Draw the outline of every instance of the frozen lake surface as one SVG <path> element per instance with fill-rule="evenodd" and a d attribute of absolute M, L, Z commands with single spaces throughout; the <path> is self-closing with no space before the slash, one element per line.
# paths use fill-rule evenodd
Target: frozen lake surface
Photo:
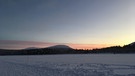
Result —
<path fill-rule="evenodd" d="M 70 55 L 36 55 L 12 56 L 0 56 L 0 76 L 135 76 L 135 54 L 72 54 Z"/>

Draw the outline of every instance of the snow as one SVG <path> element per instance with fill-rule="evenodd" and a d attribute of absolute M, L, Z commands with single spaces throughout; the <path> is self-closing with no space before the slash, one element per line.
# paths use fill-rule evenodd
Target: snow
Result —
<path fill-rule="evenodd" d="M 33 55 L 15 56 L 0 56 L 0 76 L 135 76 L 135 62 L 134 57 L 135 59 L 135 54 L 73 54 L 69 55 Z"/>

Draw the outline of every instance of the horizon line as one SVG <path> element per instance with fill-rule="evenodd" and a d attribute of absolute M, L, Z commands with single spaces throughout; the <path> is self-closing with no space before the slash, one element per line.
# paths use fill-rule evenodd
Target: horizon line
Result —
<path fill-rule="evenodd" d="M 31 47 L 41 48 L 45 48 L 50 46 L 59 45 L 66 45 L 74 49 L 90 49 L 101 48 L 113 46 L 119 46 L 121 45 L 111 44 L 86 44 L 82 43 L 84 44 L 78 43 L 63 43 L 49 42 L 34 41 L 30 41 L 18 40 L 0 40 L 0 49 L 23 49 Z"/>

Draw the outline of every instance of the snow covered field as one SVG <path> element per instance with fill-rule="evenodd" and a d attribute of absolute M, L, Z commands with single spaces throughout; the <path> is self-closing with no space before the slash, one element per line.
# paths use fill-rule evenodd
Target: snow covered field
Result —
<path fill-rule="evenodd" d="M 77 54 L 79 55 L 75 54 L 70 55 L 40 55 L 22 56 L 0 56 L 0 76 L 135 76 L 135 54 Z"/>

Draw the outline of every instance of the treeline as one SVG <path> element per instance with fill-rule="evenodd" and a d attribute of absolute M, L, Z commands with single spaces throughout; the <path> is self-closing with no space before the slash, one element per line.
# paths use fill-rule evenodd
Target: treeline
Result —
<path fill-rule="evenodd" d="M 16 50 L 8 50 L 0 49 L 0 55 L 42 55 L 57 54 L 93 54 L 108 53 L 117 54 L 117 53 L 121 54 L 126 53 L 135 53 L 135 47 L 127 46 L 127 45 L 122 47 L 120 46 L 114 46 L 105 48 L 97 49 L 88 50 L 87 48 L 87 50 L 83 49 L 70 49 L 72 48 L 66 49 L 68 48 L 64 49 L 60 49 L 56 48 L 58 49 L 52 48 L 54 49 L 50 48 L 46 48 L 34 49 L 30 49 Z"/>
<path fill-rule="evenodd" d="M 29 49 L 17 50 L 6 50 L 0 49 L 0 55 L 42 55 L 55 54 L 80 54 L 85 52 L 81 50 L 82 51 L 80 51 L 76 49 L 77 50 L 73 49 L 62 49 L 64 48 L 60 49 L 56 49 L 52 48 L 54 49 L 48 48 L 42 48 L 38 49 L 31 49 L 27 50 Z"/>
<path fill-rule="evenodd" d="M 94 49 L 91 51 L 88 52 L 91 53 L 111 53 L 115 54 L 120 53 L 118 54 L 122 53 L 120 54 L 125 53 L 135 53 L 135 48 L 133 47 L 127 47 L 123 46 L 125 47 L 117 46 L 111 46 L 113 47 L 109 47 L 100 49 Z"/>

